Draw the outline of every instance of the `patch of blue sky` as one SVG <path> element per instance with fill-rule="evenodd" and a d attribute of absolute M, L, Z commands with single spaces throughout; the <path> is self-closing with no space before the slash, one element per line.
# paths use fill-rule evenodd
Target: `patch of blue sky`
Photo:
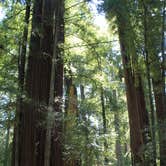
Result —
<path fill-rule="evenodd" d="M 105 16 L 105 14 L 101 12 L 99 13 L 97 9 L 98 8 L 98 4 L 99 6 L 102 2 L 102 0 L 92 0 L 90 4 L 91 11 L 93 12 L 94 16 L 94 23 L 101 28 L 104 29 L 108 26 Z"/>
<path fill-rule="evenodd" d="M 4 19 L 5 15 L 5 11 L 1 5 L 0 8 L 0 21 L 2 21 Z"/>

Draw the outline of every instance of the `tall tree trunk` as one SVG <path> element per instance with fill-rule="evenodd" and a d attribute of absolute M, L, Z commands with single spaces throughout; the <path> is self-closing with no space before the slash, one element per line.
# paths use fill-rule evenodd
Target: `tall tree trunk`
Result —
<path fill-rule="evenodd" d="M 148 92 L 150 105 L 151 121 L 151 133 L 152 139 L 153 155 L 152 157 L 153 161 L 153 165 L 156 166 L 156 156 L 157 158 L 156 149 L 156 136 L 155 132 L 156 134 L 155 127 L 156 123 L 155 122 L 155 114 L 153 102 L 152 91 L 151 81 L 150 72 L 149 58 L 148 45 L 148 40 L 147 42 L 148 33 L 147 35 L 148 31 L 147 16 L 148 15 L 147 11 L 147 7 L 144 1 L 143 1 L 144 17 L 143 23 L 144 29 L 144 39 L 145 58 L 146 70 L 148 85 Z"/>
<path fill-rule="evenodd" d="M 25 69 L 26 57 L 27 52 L 28 36 L 28 32 L 29 22 L 30 16 L 31 4 L 31 0 L 26 0 L 26 11 L 25 15 L 24 28 L 22 40 L 22 44 L 20 49 L 19 64 L 18 63 L 19 70 L 18 68 L 19 72 L 19 79 L 18 79 L 19 81 L 20 95 L 24 95 L 21 93 L 23 93 L 24 87 Z"/>
<path fill-rule="evenodd" d="M 150 129 L 149 120 L 149 116 L 146 107 L 144 92 L 142 85 L 142 80 L 140 75 L 138 73 L 137 77 L 136 94 L 137 100 L 137 104 L 139 112 L 140 119 L 141 133 L 142 133 L 144 148 L 143 146 L 144 151 L 145 163 L 145 165 L 152 164 L 156 165 L 155 164 L 155 161 L 153 157 L 154 156 L 148 155 L 154 152 L 150 149 L 152 149 L 152 143 Z"/>
<path fill-rule="evenodd" d="M 127 100 L 129 117 L 130 131 L 131 146 L 132 156 L 132 164 L 134 165 L 138 164 L 141 165 L 152 162 L 150 158 L 145 155 L 147 150 L 143 148 L 148 148 L 148 142 L 151 140 L 147 140 L 147 133 L 149 136 L 149 132 L 150 131 L 146 132 L 147 127 L 149 130 L 149 125 L 148 114 L 146 109 L 144 93 L 142 86 L 141 74 L 139 70 L 138 61 L 134 40 L 134 34 L 132 26 L 130 22 L 130 17 L 128 13 L 129 13 L 126 1 L 122 1 L 123 6 L 123 10 L 119 11 L 116 11 L 117 15 L 117 20 L 119 36 L 120 44 L 121 48 L 122 60 L 124 68 L 124 73 L 126 88 Z"/>
<path fill-rule="evenodd" d="M 117 162 L 116 166 L 117 164 L 117 166 L 121 166 L 123 165 L 122 150 L 121 143 L 120 138 L 121 140 L 120 136 L 121 138 L 120 131 L 120 123 L 119 110 L 117 108 L 117 95 L 116 90 L 113 90 L 113 98 L 115 107 L 114 108 L 114 119 L 115 131 L 117 136 L 116 137 L 115 150 Z"/>
<path fill-rule="evenodd" d="M 70 140 L 71 140 L 73 136 L 71 131 L 76 127 L 76 118 L 78 114 L 77 101 L 77 90 L 75 86 L 72 82 L 72 78 L 66 78 L 66 109 L 66 117 L 70 119 L 67 121 L 65 125 L 65 130 L 67 134 L 67 138 L 65 142 L 69 144 L 70 144 Z M 69 157 L 64 164 L 66 166 L 75 166 L 79 165 L 79 163 L 78 156 L 74 156 L 71 152 L 72 155 L 71 156 L 67 156 Z"/>
<path fill-rule="evenodd" d="M 63 94 L 63 57 L 64 49 L 63 51 L 64 35 L 64 0 L 57 0 L 54 2 L 56 6 L 57 11 L 56 9 L 55 12 L 55 19 L 58 23 L 57 29 L 57 36 L 58 46 L 56 50 L 57 51 L 56 55 L 56 59 L 55 78 L 55 99 L 54 110 L 57 115 L 58 115 L 55 120 L 55 125 L 52 131 L 52 136 L 53 134 L 52 141 L 51 147 L 52 145 L 51 154 L 51 166 L 60 165 L 64 166 L 63 165 L 62 146 L 63 141 L 62 134 L 62 128 L 63 130 L 62 121 L 62 114 Z"/>
<path fill-rule="evenodd" d="M 8 166 L 9 164 L 9 155 L 10 157 L 9 148 L 9 143 L 10 139 L 9 141 L 10 137 L 10 130 L 11 126 L 10 125 L 11 115 L 9 115 L 7 122 L 7 131 L 5 141 L 5 146 L 4 159 L 3 166 Z"/>
<path fill-rule="evenodd" d="M 163 67 L 161 70 L 162 63 L 160 62 L 160 58 L 158 55 L 159 52 L 158 51 L 156 44 L 160 45 L 160 43 L 156 43 L 155 38 L 153 38 L 154 34 L 154 29 L 152 28 L 147 29 L 147 28 L 150 24 L 151 27 L 151 20 L 155 19 L 151 16 L 151 15 L 150 11 L 147 10 L 152 10 L 156 8 L 156 6 L 150 6 L 152 5 L 144 2 L 144 13 L 145 17 L 144 26 L 144 32 L 145 44 L 146 48 L 145 48 L 147 68 L 149 74 L 149 70 L 151 69 L 150 73 L 151 75 L 154 93 L 155 102 L 156 108 L 157 120 L 158 124 L 159 138 L 160 158 L 160 165 L 166 165 L 166 118 L 165 99 L 165 92 L 164 87 L 165 85 L 163 77 Z M 159 29 L 161 25 L 154 25 Z M 163 43 L 161 49 L 162 53 L 163 55 Z M 159 30 L 156 34 L 158 33 L 160 36 L 160 32 Z M 163 42 L 163 38 L 161 34 L 162 43 Z M 149 80 L 149 87 L 150 85 L 150 78 Z M 163 12 L 163 18 L 165 17 Z M 150 64 L 149 64 L 150 60 L 152 60 Z M 152 48 L 155 46 L 155 47 L 153 50 Z M 164 61 L 164 56 L 163 59 Z"/>
<path fill-rule="evenodd" d="M 26 0 L 26 8 L 25 17 L 24 24 L 25 22 L 23 34 L 22 41 L 20 45 L 19 51 L 18 68 L 18 81 L 19 93 L 17 97 L 17 103 L 16 118 L 16 122 L 14 128 L 13 146 L 12 155 L 12 161 L 11 165 L 14 166 L 19 166 L 19 152 L 21 144 L 20 140 L 19 142 L 20 132 L 20 128 L 21 122 L 20 124 L 21 118 L 21 113 L 23 105 L 22 100 L 23 100 L 24 86 L 25 70 L 26 56 L 27 52 L 28 36 L 28 31 L 30 15 L 31 5 L 31 0 Z"/>
<path fill-rule="evenodd" d="M 89 140 L 89 133 L 88 129 L 86 125 L 88 125 L 88 121 L 87 117 L 86 112 L 82 112 L 81 114 L 82 118 L 84 124 L 83 131 L 85 135 L 85 151 L 84 155 L 86 155 L 83 157 L 86 157 L 82 160 L 84 160 L 85 165 L 89 166 L 89 155 L 88 157 L 89 154 L 87 144 L 88 146 Z M 84 105 L 85 99 L 85 93 L 84 86 L 82 85 L 80 85 L 80 91 L 81 97 L 81 101 Z M 87 110 L 82 110 L 85 111 Z"/>
<path fill-rule="evenodd" d="M 165 35 L 166 27 L 166 1 L 164 0 L 163 3 L 162 11 L 163 9 L 162 18 L 162 35 L 161 33 L 162 37 L 161 47 L 162 57 L 162 67 L 161 65 L 162 69 L 162 77 L 163 87 L 163 91 L 164 103 L 166 103 L 166 94 L 165 90 L 166 88 L 165 80 L 166 64 L 165 59 L 166 55 L 165 50 L 166 52 L 166 39 Z M 164 108 L 165 107 L 164 109 L 166 109 L 166 104 L 165 104 Z"/>
<path fill-rule="evenodd" d="M 160 166 L 162 166 L 166 165 L 166 110 L 164 110 L 164 99 L 163 94 L 162 81 L 160 80 L 154 80 L 153 78 L 153 85 L 155 100 L 156 108 L 157 118 L 159 134 L 159 140 L 160 156 Z"/>
<path fill-rule="evenodd" d="M 138 164 L 145 164 L 146 160 L 149 161 L 145 156 L 144 146 L 146 146 L 147 142 L 146 138 L 146 134 L 145 132 L 148 127 L 149 129 L 148 116 L 145 104 L 144 94 L 141 82 L 141 77 L 138 68 L 136 51 L 134 41 L 134 35 L 130 21 L 129 15 L 127 13 L 127 8 L 126 11 L 123 11 L 123 17 L 121 14 L 117 13 L 118 28 L 119 32 L 119 37 L 121 48 L 122 58 L 124 69 L 124 74 L 126 86 L 127 98 L 128 109 L 129 115 L 130 133 L 131 143 L 131 147 L 133 160 L 133 165 Z M 127 41 L 128 36 L 130 36 L 130 41 Z"/>
<path fill-rule="evenodd" d="M 47 130 L 46 134 L 45 151 L 45 166 L 49 166 L 50 165 L 51 143 L 51 137 L 52 131 L 57 124 L 54 124 L 56 119 L 57 118 L 55 114 L 56 112 L 60 113 L 62 108 L 62 96 L 63 94 L 61 85 L 58 85 L 61 91 L 59 92 L 59 96 L 55 96 L 57 90 L 55 85 L 55 81 L 62 81 L 59 83 L 63 85 L 63 68 L 62 55 L 61 48 L 57 45 L 64 42 L 64 39 L 59 39 L 62 38 L 64 34 L 63 31 L 61 23 L 61 21 L 59 20 L 63 19 L 61 15 L 62 10 L 61 7 L 58 8 L 57 7 L 53 14 L 54 19 L 53 20 L 53 28 L 54 34 L 53 41 L 54 39 L 53 54 L 52 60 L 51 75 L 50 85 L 49 98 L 48 110 L 47 121 Z M 62 67 L 59 69 L 61 70 L 60 73 L 58 73 L 57 66 L 61 64 L 59 63 L 62 63 Z M 60 79 L 58 76 L 58 80 L 54 80 L 56 79 L 56 74 L 60 74 Z M 58 106 L 55 111 L 54 110 L 55 105 L 56 105 Z M 61 123 L 59 120 L 56 122 L 60 123 L 57 125 L 61 125 Z M 49 12 L 49 8 L 47 8 L 48 14 Z M 62 36 L 59 36 L 59 32 L 62 35 Z M 57 4 L 60 6 L 63 5 L 61 4 Z M 46 17 L 45 21 L 47 19 Z"/>
<path fill-rule="evenodd" d="M 136 94 L 134 85 L 135 85 L 131 67 L 131 63 L 129 54 L 130 50 L 129 49 L 126 45 L 128 41 L 126 41 L 127 35 L 126 37 L 126 32 L 128 32 L 128 20 L 125 20 L 129 17 L 125 15 L 126 16 L 122 17 L 118 15 L 117 17 L 118 21 L 118 27 L 120 44 L 121 48 L 122 58 L 124 69 L 124 73 L 126 88 L 127 101 L 129 117 L 130 133 L 131 146 L 132 158 L 132 163 L 133 165 L 138 164 L 143 164 L 144 162 L 144 158 L 142 150 L 141 150 L 143 146 L 143 139 L 141 131 L 140 120 L 139 114 L 137 106 Z"/>
<path fill-rule="evenodd" d="M 101 87 L 101 93 L 100 97 L 101 103 L 102 112 L 103 126 L 103 134 L 105 135 L 107 131 L 106 120 L 106 114 L 105 110 L 106 112 L 105 108 L 104 93 L 103 87 Z M 105 137 L 104 142 L 104 150 L 106 154 L 107 151 L 107 142 Z M 107 157 L 105 155 L 104 160 L 104 164 L 107 165 L 108 161 Z"/>
<path fill-rule="evenodd" d="M 57 43 L 59 44 L 63 43 L 63 30 L 64 24 L 61 23 L 63 19 L 63 10 L 61 10 L 59 18 L 56 9 L 63 7 L 63 3 L 58 3 L 52 0 L 35 0 L 34 3 L 33 15 L 32 24 L 32 30 L 30 44 L 30 51 L 28 59 L 28 65 L 27 72 L 25 80 L 25 93 L 26 97 L 23 101 L 23 105 L 21 114 L 20 129 L 19 141 L 21 145 L 19 149 L 19 166 L 43 166 L 44 164 L 45 145 L 46 133 L 46 120 L 49 102 L 49 98 L 51 79 L 51 70 L 53 53 L 54 45 L 53 47 L 55 28 L 58 28 Z M 53 130 L 56 132 L 52 132 L 51 154 L 50 165 L 62 165 L 62 156 L 60 140 L 61 128 L 56 126 Z M 63 67 L 62 56 L 59 46 L 56 53 L 56 61 L 57 61 L 55 74 L 56 74 L 55 96 L 62 99 L 63 75 Z M 61 101 L 57 101 L 54 107 L 54 112 L 61 112 Z M 55 18 L 58 23 L 59 27 L 54 27 L 58 24 L 53 25 L 54 12 L 57 18 Z M 55 123 L 61 124 L 61 123 L 56 121 Z"/>

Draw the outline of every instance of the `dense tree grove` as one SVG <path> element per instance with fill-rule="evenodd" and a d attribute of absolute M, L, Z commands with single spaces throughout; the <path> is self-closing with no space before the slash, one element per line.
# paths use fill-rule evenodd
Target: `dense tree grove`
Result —
<path fill-rule="evenodd" d="M 166 166 L 166 46 L 166 0 L 160 0 L 46 0 L 0 0 L 0 7 L 0 123 L 0 166 L 110 166 Z"/>

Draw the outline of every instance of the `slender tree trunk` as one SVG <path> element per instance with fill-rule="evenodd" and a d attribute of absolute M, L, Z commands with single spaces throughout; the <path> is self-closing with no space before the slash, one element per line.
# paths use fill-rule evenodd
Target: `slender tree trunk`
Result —
<path fill-rule="evenodd" d="M 50 164 L 51 142 L 51 137 L 52 139 L 51 133 L 52 135 L 52 129 L 54 128 L 55 124 L 54 125 L 56 116 L 54 109 L 54 100 L 59 100 L 61 101 L 56 101 L 60 103 L 61 103 L 62 97 L 61 99 L 59 95 L 58 98 L 59 99 L 55 99 L 55 84 L 56 66 L 57 66 L 59 62 L 57 63 L 56 63 L 58 59 L 56 58 L 59 56 L 60 52 L 58 52 L 58 41 L 59 43 L 58 39 L 60 23 L 60 12 L 62 11 L 58 10 L 61 8 L 56 8 L 53 15 L 54 15 L 53 25 L 55 25 L 55 28 L 54 26 L 52 27 L 56 29 L 54 30 L 53 28 L 54 34 L 54 38 L 53 55 L 52 59 L 51 76 L 50 84 L 49 99 L 48 109 L 47 122 L 47 130 L 46 134 L 45 151 L 45 158 L 44 162 L 45 162 L 44 166 L 49 166 Z M 46 8 L 46 10 L 49 14 L 49 8 Z M 45 3 L 46 7 L 48 6 L 47 3 Z M 47 19 L 46 17 L 45 20 Z M 47 23 L 48 25 L 48 22 Z"/>
<path fill-rule="evenodd" d="M 84 86 L 82 85 L 80 85 L 80 90 L 81 96 L 81 100 L 85 100 L 85 99 Z"/>
<path fill-rule="evenodd" d="M 156 148 L 156 126 L 157 128 L 156 123 L 156 114 L 154 108 L 153 100 L 152 87 L 151 82 L 150 73 L 149 69 L 147 69 L 147 73 L 148 85 L 148 92 L 150 105 L 151 121 L 151 130 L 152 140 L 153 154 L 154 166 L 156 166 L 156 159 L 157 155 Z"/>
<path fill-rule="evenodd" d="M 164 103 L 166 103 L 166 93 L 165 91 L 166 87 L 165 84 L 166 86 L 165 82 L 166 84 L 165 79 L 166 64 L 165 59 L 166 55 L 165 50 L 166 52 L 166 46 L 165 48 L 166 44 L 166 39 L 164 34 L 166 30 L 166 1 L 164 0 L 163 2 L 163 6 L 162 11 L 163 9 L 162 19 L 163 17 L 162 22 L 162 40 L 161 44 L 162 58 L 162 77 L 163 87 L 163 91 Z M 165 104 L 164 108 L 165 107 L 164 109 L 166 109 L 166 104 Z"/>
<path fill-rule="evenodd" d="M 23 34 L 22 43 L 20 52 L 19 63 L 18 68 L 19 66 L 19 83 L 21 94 L 19 95 L 22 95 L 24 87 L 25 70 L 26 56 L 27 52 L 28 36 L 28 32 L 29 22 L 30 16 L 31 4 L 31 0 L 26 0 L 26 8 L 25 19 L 24 23 L 25 22 Z"/>
<path fill-rule="evenodd" d="M 105 106 L 104 95 L 104 91 L 102 87 L 101 88 L 101 97 L 100 95 L 101 101 L 102 112 L 103 122 L 103 133 L 106 134 L 106 128 L 107 130 L 106 123 L 106 119 Z"/>
<path fill-rule="evenodd" d="M 145 3 L 143 0 L 144 16 L 143 24 L 144 26 L 144 33 L 145 55 L 146 70 L 148 85 L 148 92 L 150 105 L 151 121 L 151 131 L 152 139 L 153 155 L 153 165 L 156 166 L 156 155 L 157 157 L 156 150 L 156 136 L 155 132 L 156 134 L 155 127 L 156 126 L 155 119 L 155 114 L 153 102 L 152 91 L 151 80 L 150 73 L 149 58 L 149 54 L 147 46 L 148 46 L 147 37 L 148 37 L 147 34 L 148 30 L 147 19 L 147 8 Z"/>
<path fill-rule="evenodd" d="M 89 155 L 88 157 L 89 153 L 88 148 L 87 146 L 89 142 L 89 132 L 87 126 L 86 126 L 88 123 L 86 112 L 82 112 L 81 114 L 84 125 L 83 132 L 84 130 L 85 138 L 85 151 L 84 156 L 85 154 L 84 162 L 86 166 L 89 166 Z M 83 85 L 80 85 L 81 100 L 81 101 L 84 105 L 85 100 L 85 96 L 84 87 Z M 84 109 L 83 111 L 85 111 Z"/>
<path fill-rule="evenodd" d="M 117 97 L 116 90 L 113 90 L 113 98 L 115 107 L 114 110 L 114 119 L 115 131 L 117 136 L 116 139 L 115 148 L 117 163 L 116 165 L 118 166 L 122 166 L 123 165 L 122 150 L 121 143 L 120 138 L 121 140 L 120 129 L 120 123 L 119 110 L 117 108 Z"/>
<path fill-rule="evenodd" d="M 22 40 L 22 44 L 20 44 L 19 54 L 18 65 L 18 81 L 19 93 L 17 97 L 17 104 L 16 119 L 16 123 L 14 127 L 13 147 L 12 154 L 12 161 L 11 165 L 14 166 L 19 166 L 19 154 L 21 143 L 19 140 L 20 135 L 21 121 L 21 114 L 23 103 L 22 104 L 24 90 L 24 86 L 25 70 L 26 57 L 27 51 L 28 35 L 28 31 L 30 14 L 31 4 L 31 0 L 26 0 L 26 8 L 25 17 L 24 24 L 25 22 L 24 28 Z"/>
<path fill-rule="evenodd" d="M 160 166 L 162 166 L 166 165 L 166 110 L 164 110 L 164 103 L 163 92 L 162 83 L 161 79 L 160 81 L 153 80 L 153 85 L 155 100 L 156 108 L 157 118 L 159 134 L 159 140 L 160 156 Z"/>
<path fill-rule="evenodd" d="M 105 135 L 107 131 L 106 120 L 106 114 L 105 110 L 106 112 L 105 108 L 104 93 L 103 87 L 101 87 L 101 93 L 100 97 L 101 101 L 102 114 L 103 124 L 103 134 Z M 104 150 L 106 154 L 107 151 L 107 142 L 105 137 L 104 142 Z M 108 162 L 108 160 L 106 156 L 104 158 L 104 164 L 107 164 Z"/>
<path fill-rule="evenodd" d="M 159 135 L 159 139 L 160 157 L 160 165 L 166 165 L 166 133 L 166 119 L 165 100 L 165 92 L 164 87 L 165 83 L 163 83 L 163 72 L 161 68 L 162 64 L 160 61 L 160 57 L 158 55 L 158 50 L 156 49 L 152 49 L 153 46 L 156 46 L 156 43 L 152 37 L 153 33 L 153 29 L 147 29 L 148 25 L 148 24 L 153 18 L 150 13 L 148 15 L 148 10 L 146 9 L 149 9 L 147 5 L 151 6 L 150 5 L 144 2 L 144 12 L 145 18 L 144 25 L 144 29 L 145 35 L 144 33 L 145 41 L 146 61 L 147 69 L 148 73 L 150 73 L 149 71 L 151 68 L 151 75 L 153 87 L 155 101 L 157 118 Z M 149 64 L 150 59 L 153 59 L 153 61 Z M 149 80 L 149 87 L 150 85 L 150 78 Z M 157 26 L 161 26 L 159 25 L 154 25 Z M 163 16 L 164 18 L 164 14 L 163 12 Z M 150 41 L 152 42 L 147 42 Z M 151 65 L 150 67 L 148 66 Z"/>
<path fill-rule="evenodd" d="M 56 119 L 54 123 L 55 125 L 52 131 L 52 142 L 51 147 L 52 145 L 51 154 L 51 166 L 59 165 L 63 166 L 62 146 L 63 141 L 62 134 L 63 127 L 62 122 L 62 113 L 63 95 L 63 57 L 64 49 L 63 51 L 64 35 L 64 0 L 57 0 L 54 2 L 57 7 L 57 10 L 55 10 L 55 19 L 58 23 L 57 29 L 57 34 L 58 46 L 56 50 L 57 51 L 56 58 L 56 63 L 55 74 L 56 72 L 55 79 L 55 99 L 54 110 L 57 115 Z M 56 155 L 56 159 L 55 157 Z"/>
<path fill-rule="evenodd" d="M 10 117 L 11 119 L 10 115 L 7 123 L 7 130 L 6 137 L 5 141 L 6 139 L 5 146 L 4 159 L 4 161 L 3 166 L 8 166 L 9 164 L 9 154 L 10 156 L 9 151 L 9 145 L 10 131 Z"/>

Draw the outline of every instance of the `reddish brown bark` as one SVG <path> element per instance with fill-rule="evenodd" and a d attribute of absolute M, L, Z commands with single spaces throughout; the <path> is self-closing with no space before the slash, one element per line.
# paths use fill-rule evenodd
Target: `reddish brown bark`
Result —
<path fill-rule="evenodd" d="M 138 81 L 136 87 L 136 94 L 137 100 L 138 110 L 141 110 L 139 111 L 140 121 L 141 130 L 143 137 L 143 141 L 145 145 L 150 141 L 151 141 L 150 139 L 150 135 L 149 120 L 148 113 L 146 107 L 144 92 L 142 85 L 142 81 L 141 76 L 138 76 L 137 81 Z"/>
<path fill-rule="evenodd" d="M 23 33 L 22 39 L 20 43 L 19 51 L 18 66 L 18 87 L 19 93 L 17 97 L 17 101 L 16 116 L 14 130 L 13 143 L 12 156 L 12 160 L 11 165 L 14 166 L 18 166 L 19 162 L 19 156 L 21 144 L 19 139 L 20 131 L 21 124 L 20 123 L 21 113 L 23 105 L 22 100 L 23 102 L 24 88 L 25 71 L 26 57 L 27 52 L 28 34 L 28 30 L 30 14 L 31 4 L 31 0 L 27 0 L 26 3 L 25 19 L 24 22 L 25 23 Z"/>
<path fill-rule="evenodd" d="M 78 117 L 77 99 L 77 90 L 75 86 L 72 82 L 72 78 L 71 77 L 69 78 L 66 77 L 65 82 L 66 82 L 65 87 L 66 85 L 66 101 L 65 105 L 66 117 L 70 119 L 66 121 L 65 126 L 65 131 L 67 138 L 66 136 L 65 143 L 66 143 L 70 145 L 70 135 L 71 137 L 73 136 L 69 133 L 76 127 L 77 120 L 76 122 L 76 117 Z M 71 156 L 67 156 L 64 163 L 64 166 L 75 166 L 79 165 L 80 161 L 79 162 L 78 156 L 73 155 L 72 152 L 68 152 L 72 155 Z"/>
<path fill-rule="evenodd" d="M 22 143 L 20 151 L 20 166 L 29 166 L 29 165 L 33 166 L 40 165 L 42 166 L 44 162 L 44 150 L 45 130 L 43 125 L 45 121 L 44 114 L 44 109 L 46 112 L 47 103 L 48 105 L 49 87 L 50 75 L 51 57 L 52 51 L 50 47 L 51 46 L 52 30 L 51 28 L 45 29 L 45 24 L 41 21 L 43 21 L 43 4 L 42 0 L 34 2 L 34 6 L 32 26 L 32 32 L 30 44 L 30 51 L 28 61 L 28 66 L 26 80 L 25 91 L 27 96 L 24 100 L 24 105 L 22 113 L 21 130 L 21 141 Z M 46 35 L 45 31 L 47 31 L 47 38 L 42 39 L 41 35 L 42 27 L 44 31 L 42 35 L 44 36 Z M 51 44 L 44 45 L 45 40 L 46 41 Z M 47 57 L 46 55 L 47 52 Z"/>
<path fill-rule="evenodd" d="M 153 80 L 154 94 L 156 107 L 157 121 L 158 122 L 159 138 L 160 155 L 160 164 L 161 166 L 166 165 L 166 111 L 164 105 L 165 105 L 164 100 L 163 89 L 161 85 L 162 85 L 162 81 L 160 80 Z"/>
<path fill-rule="evenodd" d="M 60 113 L 55 121 L 55 126 L 53 130 L 52 144 L 51 155 L 51 166 L 60 165 L 58 166 L 63 166 L 62 146 L 62 140 L 63 142 L 62 133 L 62 121 L 61 123 L 62 117 L 61 113 L 62 109 L 62 105 L 63 101 L 62 102 L 63 92 L 63 52 L 64 34 L 64 1 L 62 0 L 57 0 L 54 2 L 57 7 L 55 11 L 55 21 L 59 22 L 55 25 L 58 25 L 55 27 L 58 33 L 57 40 L 57 52 L 56 61 L 55 82 L 55 109 L 54 107 L 55 112 Z"/>
<path fill-rule="evenodd" d="M 119 36 L 120 44 L 121 48 L 122 60 L 124 68 L 124 73 L 126 88 L 127 101 L 129 118 L 130 132 L 131 147 L 132 157 L 132 164 L 134 165 L 139 164 L 143 165 L 144 163 L 144 153 L 143 149 L 144 143 L 142 132 L 143 123 L 143 119 L 142 114 L 145 108 L 140 108 L 145 106 L 143 105 L 142 107 L 140 102 L 142 102 L 139 97 L 136 90 L 136 86 L 135 77 L 136 77 L 135 72 L 135 64 L 136 64 L 135 60 L 137 59 L 136 54 L 133 37 L 132 27 L 131 26 L 127 9 L 126 2 L 123 2 L 124 8 L 123 14 L 122 16 L 122 11 L 118 11 L 117 14 L 117 20 Z M 130 36 L 130 39 L 127 38 Z"/>
<path fill-rule="evenodd" d="M 34 3 L 33 15 L 32 26 L 32 31 L 30 45 L 30 51 L 28 59 L 28 64 L 26 76 L 25 81 L 25 92 L 26 98 L 24 98 L 20 121 L 20 132 L 19 139 L 20 143 L 19 152 L 19 166 L 44 166 L 45 137 L 46 131 L 46 115 L 48 104 L 50 87 L 51 71 L 54 37 L 55 28 L 59 29 L 58 38 L 58 42 L 63 43 L 63 32 L 64 24 L 59 20 L 63 20 L 63 9 L 60 15 L 56 12 L 59 7 L 63 7 L 62 1 L 58 1 L 58 3 L 52 0 L 35 0 Z M 62 151 L 61 146 L 60 139 L 60 135 L 62 130 L 60 121 L 56 121 L 56 126 L 53 132 L 51 156 L 51 166 L 58 165 L 63 165 Z M 55 89 L 56 91 L 55 96 L 62 99 L 63 75 L 63 60 L 61 52 L 57 48 L 57 63 L 56 78 Z M 61 100 L 57 102 L 56 101 L 54 111 L 57 112 L 61 112 Z M 58 22 L 58 27 L 54 27 L 53 23 L 54 13 Z"/>

